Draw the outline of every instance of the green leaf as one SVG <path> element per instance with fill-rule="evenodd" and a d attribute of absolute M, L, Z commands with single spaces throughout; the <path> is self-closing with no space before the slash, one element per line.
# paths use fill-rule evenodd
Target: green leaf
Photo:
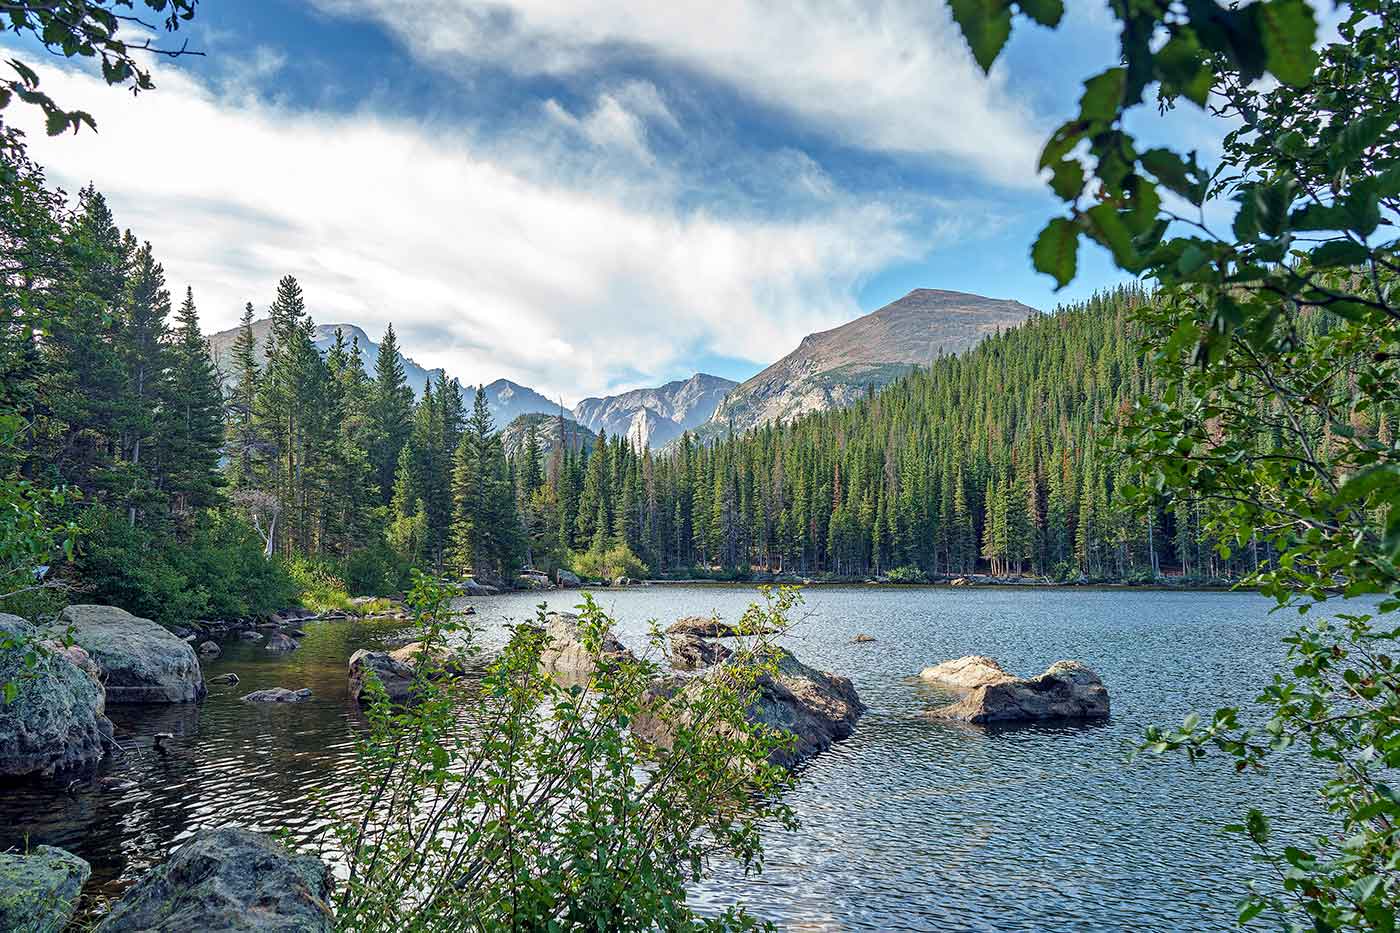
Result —
<path fill-rule="evenodd" d="M 1085 89 L 1080 101 L 1080 115 L 1082 120 L 1110 123 L 1116 119 L 1123 100 L 1127 71 L 1122 68 L 1111 68 L 1087 80 L 1084 85 Z"/>
<path fill-rule="evenodd" d="M 1064 5 L 1063 0 L 1018 0 L 1017 4 L 1021 11 L 1040 25 L 1054 28 L 1058 26 L 1064 14 Z"/>
<path fill-rule="evenodd" d="M 961 30 L 975 59 L 984 72 L 989 71 L 1009 37 L 1011 26 L 1011 13 L 1009 0 L 948 0 L 954 18 Z"/>
<path fill-rule="evenodd" d="M 1131 270 L 1136 268 L 1138 256 L 1132 242 L 1132 233 L 1115 207 L 1111 204 L 1103 203 L 1089 209 L 1086 213 L 1097 239 L 1111 250 L 1118 265 L 1123 268 Z"/>
<path fill-rule="evenodd" d="M 1059 289 L 1073 281 L 1076 272 L 1079 229 L 1072 221 L 1062 217 L 1051 220 L 1039 235 L 1032 248 L 1031 257 L 1036 270 L 1054 277 Z"/>
<path fill-rule="evenodd" d="M 1392 109 L 1371 113 L 1349 121 L 1328 150 L 1327 159 L 1329 170 L 1336 173 L 1356 162 L 1369 149 L 1375 146 L 1393 131 L 1393 126 L 1400 117 L 1400 110 Z"/>
<path fill-rule="evenodd" d="M 1310 260 L 1313 266 L 1320 268 L 1355 265 L 1362 263 L 1369 257 L 1369 252 L 1365 246 L 1350 240 L 1331 240 L 1311 251 Z"/>
<path fill-rule="evenodd" d="M 1199 180 L 1200 172 L 1193 153 L 1189 163 L 1176 153 L 1166 148 L 1156 148 L 1145 151 L 1140 158 L 1143 166 L 1162 184 L 1194 205 L 1199 206 L 1204 198 L 1203 186 Z"/>
<path fill-rule="evenodd" d="M 1254 5 L 1252 9 L 1262 35 L 1268 70 L 1283 83 L 1300 87 L 1309 83 L 1317 66 L 1317 57 L 1312 47 L 1316 34 L 1316 21 L 1307 0 L 1269 0 Z"/>
<path fill-rule="evenodd" d="M 1076 159 L 1064 159 L 1054 165 L 1050 185 L 1055 194 L 1065 201 L 1075 201 L 1083 191 L 1085 180 L 1085 173 L 1082 165 Z"/>

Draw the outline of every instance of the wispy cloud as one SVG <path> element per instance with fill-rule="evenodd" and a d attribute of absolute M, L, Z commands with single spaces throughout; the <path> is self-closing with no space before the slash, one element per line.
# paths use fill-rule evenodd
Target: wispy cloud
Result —
<path fill-rule="evenodd" d="M 846 146 L 946 163 L 972 177 L 1015 188 L 1036 187 L 1035 161 L 1046 128 L 1008 91 L 1001 71 L 987 78 L 975 67 L 943 4 L 921 0 L 809 0 L 781 4 L 758 0 L 678 0 L 663 3 L 623 4 L 605 0 L 506 0 L 487 6 L 471 0 L 312 0 L 320 9 L 338 15 L 371 18 L 393 31 L 421 59 L 468 76 L 474 67 L 491 66 L 523 75 L 589 77 L 631 62 L 662 62 L 724 83 L 746 98 L 789 115 Z"/>
<path fill-rule="evenodd" d="M 70 190 L 92 179 L 110 198 L 120 222 L 152 241 L 174 287 L 192 284 L 209 328 L 230 327 L 246 300 L 265 307 L 281 274 L 298 275 L 318 322 L 355 322 L 374 334 L 393 320 L 410 355 L 473 382 L 503 376 L 570 399 L 611 389 L 621 380 L 662 380 L 685 374 L 696 352 L 766 364 L 806 334 L 856 315 L 854 292 L 865 279 L 890 263 L 918 256 L 955 221 L 916 216 L 882 198 L 845 195 L 801 153 L 779 153 L 809 202 L 774 212 L 687 203 L 662 165 L 640 173 L 565 144 L 533 145 L 539 138 L 482 139 L 372 113 L 328 114 L 295 110 L 242 92 L 219 92 L 178 70 L 158 65 L 158 90 L 135 99 L 80 73 L 45 67 L 43 85 L 70 106 L 84 106 L 98 115 L 100 133 L 53 139 L 31 134 L 33 154 Z M 675 129 L 675 118 L 654 88 L 633 84 L 609 89 L 579 114 L 559 111 L 596 144 L 647 154 L 645 127 Z"/>

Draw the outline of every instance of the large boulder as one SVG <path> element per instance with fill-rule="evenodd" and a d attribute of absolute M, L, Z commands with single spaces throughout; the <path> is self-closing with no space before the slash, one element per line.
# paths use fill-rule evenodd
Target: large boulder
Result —
<path fill-rule="evenodd" d="M 334 886 L 330 868 L 315 856 L 290 853 L 266 835 L 230 827 L 201 831 L 174 853 L 166 863 L 151 870 L 115 904 L 106 918 L 96 928 L 95 933 L 185 933 L 198 930 L 232 933 L 330 933 L 334 920 L 328 903 Z"/>
<path fill-rule="evenodd" d="M 579 577 L 571 571 L 563 568 L 558 568 L 555 573 L 555 577 L 557 585 L 562 588 L 577 588 L 581 586 L 581 581 Z"/>
<path fill-rule="evenodd" d="M 708 638 L 733 637 L 738 634 L 736 629 L 714 617 L 690 616 L 679 619 L 665 630 L 668 635 L 687 635 Z"/>
<path fill-rule="evenodd" d="M 731 649 L 721 644 L 692 635 L 676 634 L 669 637 L 669 650 L 672 666 L 679 670 L 699 670 L 720 663 L 732 655 Z"/>
<path fill-rule="evenodd" d="M 851 736 L 857 721 L 866 709 L 848 678 L 814 669 L 802 663 L 789 651 L 775 646 L 759 649 L 773 654 L 774 670 L 759 677 L 746 714 L 749 721 L 782 730 L 793 736 L 792 746 L 773 750 L 770 762 L 791 768 L 829 748 L 833 743 Z M 699 675 L 674 677 L 653 687 L 648 708 L 632 722 L 633 731 L 644 740 L 668 751 L 673 743 L 679 718 L 669 700 L 683 692 L 692 700 L 711 678 L 725 676 L 723 663 Z"/>
<path fill-rule="evenodd" d="M 463 581 L 461 585 L 464 593 L 469 596 L 484 596 L 495 595 L 499 593 L 499 589 L 492 585 L 484 584 L 480 583 L 474 579 L 470 578 Z"/>
<path fill-rule="evenodd" d="M 920 673 L 920 679 L 961 689 L 969 689 L 1015 679 L 1013 675 L 1003 669 L 997 661 L 990 657 L 978 655 L 970 655 L 925 668 Z"/>
<path fill-rule="evenodd" d="M 197 702 L 205 697 L 205 686 L 202 672 L 193 648 L 156 623 L 114 607 L 79 605 L 66 607 L 49 631 L 58 638 L 71 628 L 73 642 L 84 649 L 92 658 L 101 672 L 108 703 L 172 703 Z"/>
<path fill-rule="evenodd" d="M 0 853 L 0 930 L 34 933 L 62 933 L 72 920 L 77 908 L 82 888 L 91 874 L 88 862 L 63 849 L 47 846 L 39 846 L 28 854 Z"/>
<path fill-rule="evenodd" d="M 932 716 L 979 724 L 1067 720 L 1103 719 L 1109 716 L 1109 695 L 1097 673 L 1079 661 L 1063 660 L 1055 663 L 1042 674 L 1029 679 L 1011 678 L 977 686 L 956 702 L 932 711 Z"/>
<path fill-rule="evenodd" d="M 114 731 L 105 714 L 105 692 L 96 668 L 83 649 L 42 643 L 40 630 L 14 615 L 0 614 L 0 682 L 15 684 L 16 694 L 12 701 L 0 704 L 0 777 L 47 775 L 63 770 L 93 765 L 102 758 Z M 31 651 L 36 661 L 31 668 L 26 660 Z"/>
<path fill-rule="evenodd" d="M 369 677 L 377 678 L 384 688 L 390 701 L 394 703 L 408 703 L 414 698 L 414 670 L 409 664 L 395 658 L 389 653 L 359 649 L 349 658 L 349 691 L 351 699 L 356 702 L 361 702 Z"/>
<path fill-rule="evenodd" d="M 571 613 L 550 613 L 546 616 L 544 628 L 548 643 L 541 655 L 541 670 L 567 682 L 585 681 L 595 672 L 597 664 L 593 655 L 585 646 L 578 616 Z M 604 633 L 600 649 L 600 660 L 632 658 L 632 653 L 609 631 Z"/>

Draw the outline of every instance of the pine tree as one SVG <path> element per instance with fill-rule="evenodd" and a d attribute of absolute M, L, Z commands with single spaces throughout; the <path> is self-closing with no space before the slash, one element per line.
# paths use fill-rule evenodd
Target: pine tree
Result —
<path fill-rule="evenodd" d="M 202 335 L 192 290 L 187 288 L 186 296 L 177 314 L 178 325 L 169 354 L 170 366 L 164 385 L 166 396 L 161 400 L 158 439 L 166 488 L 172 499 L 172 509 L 189 524 L 195 511 L 210 506 L 216 501 L 223 479 L 219 469 L 220 449 L 223 432 L 222 394 L 206 340 Z"/>
<path fill-rule="evenodd" d="M 383 503 L 388 503 L 392 498 L 400 451 L 407 441 L 412 429 L 413 390 L 408 385 L 393 326 L 389 324 L 379 347 L 379 354 L 376 361 L 374 386 L 370 399 L 370 416 L 373 433 L 373 446 L 370 457 L 375 469 Z"/>

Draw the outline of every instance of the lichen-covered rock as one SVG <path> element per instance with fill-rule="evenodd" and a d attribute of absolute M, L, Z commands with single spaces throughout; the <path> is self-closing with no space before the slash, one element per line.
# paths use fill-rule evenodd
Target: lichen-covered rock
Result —
<path fill-rule="evenodd" d="M 689 635 L 704 638 L 734 637 L 737 633 L 736 629 L 716 618 L 699 616 L 690 616 L 679 619 L 665 630 L 668 635 Z"/>
<path fill-rule="evenodd" d="M 65 850 L 48 846 L 40 846 L 28 854 L 0 853 L 0 930 L 33 933 L 60 933 L 67 928 L 76 911 L 82 888 L 91 873 L 89 863 Z"/>
<path fill-rule="evenodd" d="M 312 692 L 308 687 L 293 691 L 287 688 L 275 687 L 251 692 L 241 698 L 242 702 L 249 703 L 270 703 L 279 704 L 303 702 L 311 698 Z"/>
<path fill-rule="evenodd" d="M 956 702 L 932 711 L 932 716 L 980 724 L 1080 719 L 1101 719 L 1109 716 L 1109 695 L 1097 673 L 1079 661 L 1063 660 L 1055 663 L 1042 674 L 1028 679 L 1012 678 L 975 687 Z"/>
<path fill-rule="evenodd" d="M 545 619 L 545 633 L 549 642 L 541 654 L 541 670 L 569 682 L 586 679 L 592 675 L 596 668 L 595 658 L 584 643 L 578 616 L 571 613 L 549 613 Z M 604 633 L 600 647 L 599 658 L 603 661 L 633 657 L 630 651 L 610 631 Z"/>
<path fill-rule="evenodd" d="M 9 777 L 52 774 L 59 771 L 93 765 L 102 758 L 113 733 L 111 722 L 105 717 L 105 692 L 94 665 L 82 649 L 42 643 L 39 629 L 15 616 L 0 613 L 0 660 L 0 683 L 15 683 L 16 694 L 12 702 L 0 704 L 0 776 Z M 32 651 L 36 663 L 31 668 L 26 659 Z"/>
<path fill-rule="evenodd" d="M 679 670 L 699 670 L 721 662 L 731 656 L 731 649 L 721 644 L 691 635 L 678 634 L 669 636 L 670 655 L 672 666 Z"/>
<path fill-rule="evenodd" d="M 848 678 L 814 669 L 802 663 L 789 651 L 775 646 L 763 649 L 773 653 L 774 672 L 762 674 L 755 685 L 755 694 L 746 711 L 748 720 L 785 731 L 794 738 L 791 746 L 774 750 L 770 756 L 771 762 L 791 768 L 829 748 L 833 743 L 851 736 L 857 721 L 866 709 Z M 661 682 L 652 691 L 648 708 L 632 722 L 633 731 L 647 742 L 664 749 L 672 747 L 676 728 L 681 719 L 671 698 L 683 693 L 692 701 L 710 678 L 724 675 L 723 663 L 699 675 L 688 677 L 677 676 Z"/>
<path fill-rule="evenodd" d="M 101 672 L 108 703 L 180 703 L 201 701 L 206 693 L 203 675 L 193 648 L 156 623 L 114 607 L 79 605 L 66 607 L 49 631 L 52 636 L 59 637 L 71 629 L 73 641 L 89 654 Z"/>
<path fill-rule="evenodd" d="M 187 933 L 191 931 L 219 931 L 225 933 L 327 933 L 334 928 L 329 902 L 334 885 L 329 867 L 316 857 L 289 852 L 266 835 L 234 828 L 201 831 L 176 851 L 166 863 L 151 870 L 115 904 L 107 917 L 98 925 L 94 933 Z"/>
<path fill-rule="evenodd" d="M 1013 675 L 1003 669 L 995 659 L 987 656 L 971 655 L 947 661 L 924 669 L 919 674 L 921 679 L 962 689 L 971 689 L 981 686 L 1015 679 Z"/>
<path fill-rule="evenodd" d="M 410 665 L 392 657 L 389 653 L 359 649 L 349 659 L 349 688 L 350 698 L 357 703 L 362 701 L 369 677 L 377 678 L 383 686 L 390 701 L 394 703 L 408 703 L 414 698 L 414 671 Z"/>

